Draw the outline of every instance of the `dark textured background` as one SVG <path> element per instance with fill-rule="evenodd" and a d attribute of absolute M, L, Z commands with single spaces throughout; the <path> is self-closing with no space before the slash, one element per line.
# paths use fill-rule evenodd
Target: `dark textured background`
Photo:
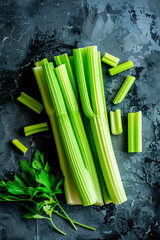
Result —
<path fill-rule="evenodd" d="M 128 60 L 133 60 L 135 68 L 112 77 L 107 76 L 107 65 L 103 65 L 105 93 L 108 110 L 119 107 L 122 111 L 124 134 L 112 138 L 115 152 L 128 199 L 126 203 L 117 206 L 111 205 L 100 207 L 90 206 L 92 207 L 68 206 L 64 204 L 64 208 L 72 218 L 83 223 L 95 227 L 97 231 L 93 232 L 80 228 L 76 232 L 68 223 L 56 217 L 57 226 L 67 233 L 66 238 L 56 232 L 46 220 L 22 220 L 23 209 L 8 203 L 0 203 L 0 240 L 47 240 L 56 239 L 87 240 L 108 239 L 113 240 L 160 239 L 160 230 L 159 226 L 160 216 L 160 190 L 159 186 L 160 174 L 160 136 L 159 132 L 160 118 L 160 17 L 160 0 L 141 0 L 137 1 L 113 0 L 62 0 L 58 1 L 48 0 L 44 1 L 36 0 L 28 0 L 6 1 L 0 0 L 0 6 L 0 177 L 11 177 L 19 168 L 19 160 L 24 158 L 31 159 L 32 154 L 36 148 L 43 152 L 52 166 L 53 171 L 59 168 L 58 161 L 51 132 L 43 133 L 27 137 L 23 137 L 23 127 L 28 125 L 47 120 L 47 116 L 44 112 L 39 116 L 16 101 L 16 97 L 23 91 L 41 101 L 40 95 L 32 71 L 35 62 L 45 57 L 52 61 L 54 55 L 65 53 L 71 54 L 73 48 L 82 47 L 93 44 L 97 45 L 102 55 L 106 51 L 120 58 L 122 63 Z M 143 116 L 143 153 L 131 154 L 127 153 L 127 112 L 142 110 Z M 133 74 L 136 78 L 134 85 L 123 102 L 117 106 L 112 106 L 112 101 L 116 93 L 127 74 Z M 10 141 L 17 136 L 29 149 L 25 157 L 11 146 Z"/>

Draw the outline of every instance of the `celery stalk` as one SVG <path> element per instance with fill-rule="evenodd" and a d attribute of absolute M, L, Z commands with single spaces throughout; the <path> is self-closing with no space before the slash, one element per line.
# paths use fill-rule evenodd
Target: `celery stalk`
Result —
<path fill-rule="evenodd" d="M 63 97 L 53 68 L 53 63 L 47 63 L 43 65 L 43 69 L 46 77 L 47 82 L 50 92 L 55 111 L 59 130 L 63 144 L 68 161 L 74 181 L 82 202 L 84 206 L 86 206 L 94 204 L 97 202 L 97 198 L 96 194 L 91 177 L 88 171 L 85 166 L 77 141 L 74 131 L 72 127 L 71 122 L 68 115 Z"/>
<path fill-rule="evenodd" d="M 72 177 L 70 169 L 67 163 L 66 155 L 64 151 L 64 146 L 63 148 L 62 142 L 58 129 L 54 107 L 52 101 L 50 94 L 45 77 L 42 67 L 39 63 L 39 67 L 32 68 L 41 94 L 45 109 L 49 117 L 53 133 L 56 146 L 60 164 L 60 166 L 64 176 L 64 188 L 66 200 L 67 204 L 73 205 L 82 204 L 81 202 L 77 191 Z"/>
<path fill-rule="evenodd" d="M 21 152 L 25 154 L 27 151 L 29 149 L 25 147 L 18 139 L 14 139 L 12 142 L 14 146 L 16 146 Z"/>
<path fill-rule="evenodd" d="M 133 77 L 129 75 L 128 75 L 121 87 L 114 99 L 113 102 L 114 104 L 118 104 L 118 103 L 122 102 L 128 92 L 135 80 L 135 77 Z"/>
<path fill-rule="evenodd" d="M 67 68 L 68 75 L 70 79 L 72 87 L 76 97 L 77 101 L 78 101 L 79 98 L 77 88 L 76 82 L 75 82 L 73 73 L 70 61 L 67 54 L 62 54 L 64 55 L 55 56 L 54 59 L 56 63 L 57 67 L 63 64 L 67 65 L 66 66 L 66 70 Z"/>
<path fill-rule="evenodd" d="M 115 67 L 111 68 L 108 70 L 110 75 L 112 75 L 112 76 L 119 73 L 129 69 L 135 66 L 133 65 L 132 61 L 127 61 L 129 62 L 126 62 Z"/>
<path fill-rule="evenodd" d="M 105 115 L 108 128 L 108 131 L 110 131 L 108 119 L 107 115 L 107 111 L 106 107 L 105 98 L 104 90 L 103 79 L 102 69 L 101 60 L 100 52 L 98 50 L 98 59 L 99 71 L 99 75 L 101 88 L 101 92 L 103 103 L 104 109 L 104 113 Z"/>
<path fill-rule="evenodd" d="M 97 171 L 100 183 L 103 197 L 105 205 L 106 204 L 108 204 L 112 202 L 112 201 L 109 195 L 104 179 L 101 167 L 98 159 L 98 155 L 97 152 L 96 147 L 93 136 L 90 123 L 90 120 L 84 116 L 84 121 L 86 132 L 90 146 L 94 160 L 94 161 Z"/>
<path fill-rule="evenodd" d="M 84 49 L 75 49 L 77 50 L 73 50 L 74 59 L 75 63 L 75 67 L 76 71 L 77 80 L 79 91 L 82 107 L 85 115 L 90 119 L 91 119 L 95 116 L 94 115 L 91 104 L 89 97 L 89 92 L 85 77 L 86 74 L 87 76 L 87 71 L 85 71 L 86 65 L 87 64 L 85 60 L 87 60 L 83 57 L 83 53 L 85 53 Z"/>
<path fill-rule="evenodd" d="M 21 94 L 17 99 L 17 100 L 25 105 L 31 109 L 39 114 L 40 114 L 43 109 L 43 105 L 28 95 L 23 92 L 21 92 Z"/>
<path fill-rule="evenodd" d="M 75 135 L 80 149 L 84 164 L 91 177 L 94 187 L 96 193 L 97 199 L 96 203 L 102 205 L 103 203 L 102 195 L 100 186 L 96 170 L 93 159 L 88 141 L 83 124 L 81 116 L 79 109 L 74 92 L 73 91 L 71 84 L 65 65 L 64 64 L 54 69 L 59 83 L 66 105 Z"/>
<path fill-rule="evenodd" d="M 117 109 L 115 112 L 111 111 L 110 112 L 110 117 L 111 133 L 114 135 L 118 135 L 122 133 L 123 132 L 122 123 L 121 117 L 121 113 L 120 109 Z"/>
<path fill-rule="evenodd" d="M 98 53 L 98 57 L 99 73 L 101 89 L 102 98 L 103 102 L 104 110 L 105 117 L 108 128 L 108 131 L 110 131 L 108 120 L 107 113 L 106 105 L 105 100 L 104 88 L 103 81 L 102 67 L 101 62 L 101 58 L 99 50 Z M 103 174 L 101 169 L 100 164 L 98 160 L 98 157 L 96 157 L 96 162 L 98 162 L 97 165 L 99 172 L 99 176 L 101 184 L 102 190 L 104 201 L 107 204 L 112 202 L 111 197 L 110 199 L 109 193 L 107 189 L 107 187 L 105 183 Z M 111 140 L 111 135 L 110 137 L 110 142 Z M 91 132 L 92 134 L 92 131 Z M 93 142 L 94 144 L 94 141 Z M 96 147 L 95 148 L 96 150 Z M 96 153 L 97 155 L 97 152 Z"/>
<path fill-rule="evenodd" d="M 37 133 L 46 131 L 50 130 L 48 128 L 47 122 L 43 122 L 45 123 L 41 123 L 28 126 L 24 127 L 24 132 L 25 136 L 27 136 Z"/>
<path fill-rule="evenodd" d="M 101 80 L 102 77 L 101 68 L 99 65 L 99 57 L 96 46 L 80 49 L 74 49 L 73 52 L 76 70 L 77 79 L 82 105 L 83 110 L 85 114 L 90 120 L 90 124 L 96 148 L 99 159 L 100 164 L 106 186 L 110 197 L 112 202 L 117 204 L 121 203 L 127 200 L 116 161 L 112 146 L 110 134 L 108 124 L 106 112 L 105 113 L 106 108 L 104 104 L 104 95 Z M 89 112 L 93 113 L 90 115 L 87 113 Z"/>
<path fill-rule="evenodd" d="M 112 54 L 106 53 L 105 53 L 102 59 L 103 62 L 113 67 L 114 67 L 119 63 L 120 59 L 111 55 Z"/>
<path fill-rule="evenodd" d="M 142 152 L 142 113 L 143 112 L 139 111 L 135 113 L 128 113 L 128 152 Z"/>

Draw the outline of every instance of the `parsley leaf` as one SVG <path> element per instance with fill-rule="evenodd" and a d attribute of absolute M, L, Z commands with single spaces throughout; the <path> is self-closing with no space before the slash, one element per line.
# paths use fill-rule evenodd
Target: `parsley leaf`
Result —
<path fill-rule="evenodd" d="M 36 176 L 36 181 L 41 184 L 43 185 L 50 190 L 51 190 L 51 178 L 50 177 L 51 175 L 45 172 L 46 171 L 42 169 L 40 170 L 39 171 Z"/>
<path fill-rule="evenodd" d="M 8 192 L 12 193 L 14 195 L 23 195 L 26 194 L 24 195 L 28 194 L 27 189 L 21 186 L 18 182 L 14 181 L 8 181 L 7 184 L 8 188 Z"/>
<path fill-rule="evenodd" d="M 32 168 L 31 163 L 32 162 L 28 162 L 25 160 L 21 160 L 20 162 L 20 166 L 23 172 L 27 172 L 31 174 L 31 175 L 35 175 L 35 170 Z"/>

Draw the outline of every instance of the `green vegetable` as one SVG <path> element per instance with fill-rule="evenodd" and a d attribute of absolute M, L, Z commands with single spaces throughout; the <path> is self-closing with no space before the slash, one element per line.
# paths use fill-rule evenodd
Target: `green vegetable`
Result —
<path fill-rule="evenodd" d="M 21 92 L 21 94 L 17 99 L 17 100 L 25 105 L 37 113 L 40 114 L 43 109 L 43 105 L 34 99 L 23 92 Z"/>
<path fill-rule="evenodd" d="M 81 202 L 74 183 L 69 166 L 68 165 L 66 155 L 64 151 L 64 146 L 63 148 L 62 142 L 58 129 L 57 121 L 56 120 L 56 116 L 55 112 L 50 93 L 43 70 L 42 66 L 40 66 L 42 64 L 47 61 L 43 59 L 40 63 L 36 63 L 35 65 L 39 65 L 39 67 L 32 68 L 40 91 L 44 105 L 46 111 L 49 117 L 52 128 L 53 133 L 57 150 L 61 169 L 63 173 L 64 177 L 64 188 L 66 199 L 67 204 L 73 205 L 76 204 L 82 204 Z"/>
<path fill-rule="evenodd" d="M 98 156 L 106 187 L 108 191 L 110 199 L 114 203 L 118 204 L 123 202 L 127 200 L 116 161 L 112 146 L 107 117 L 106 113 L 106 109 L 104 97 L 101 68 L 100 63 L 100 56 L 97 50 L 97 46 L 88 47 L 81 49 L 74 49 L 73 52 L 78 85 L 83 111 L 85 115 L 89 120 L 90 125 Z"/>
<path fill-rule="evenodd" d="M 114 135 L 118 135 L 122 133 L 123 131 L 122 125 L 121 114 L 121 110 L 119 109 L 118 108 L 115 112 L 111 111 L 110 112 L 110 117 L 111 133 Z"/>
<path fill-rule="evenodd" d="M 143 112 L 139 111 L 135 113 L 128 113 L 128 152 L 142 152 L 142 113 Z"/>
<path fill-rule="evenodd" d="M 122 102 L 128 92 L 135 80 L 135 77 L 133 77 L 129 75 L 128 75 L 121 87 L 114 99 L 113 102 L 114 104 L 118 104 L 118 103 Z"/>
<path fill-rule="evenodd" d="M 37 133 L 46 131 L 50 130 L 48 128 L 47 122 L 43 122 L 45 123 L 41 123 L 37 124 L 24 127 L 24 131 L 26 137 L 27 136 Z"/>
<path fill-rule="evenodd" d="M 76 79 L 76 74 L 74 61 L 74 57 L 73 56 L 69 56 L 70 66 L 71 64 L 71 70 L 74 77 L 75 84 L 78 88 L 77 84 Z M 67 66 L 65 64 L 67 71 L 68 72 Z"/>
<path fill-rule="evenodd" d="M 90 144 L 90 146 L 94 160 L 98 175 L 101 187 L 104 203 L 107 204 L 111 203 L 112 201 L 110 197 L 105 183 L 104 178 L 101 167 L 99 161 L 97 152 L 96 147 L 93 136 L 89 120 L 84 116 L 84 120 L 86 131 L 87 136 Z"/>
<path fill-rule="evenodd" d="M 57 66 L 59 66 L 63 64 L 67 65 L 66 66 L 67 72 L 72 86 L 75 96 L 78 102 L 78 100 L 79 96 L 78 95 L 77 86 L 75 81 L 74 80 L 74 76 L 72 70 L 71 64 L 67 54 L 62 54 L 64 55 L 55 56 L 54 59 L 56 63 Z"/>
<path fill-rule="evenodd" d="M 18 139 L 14 139 L 12 142 L 14 146 L 16 146 L 21 152 L 25 154 L 27 151 L 29 149 L 25 147 Z"/>
<path fill-rule="evenodd" d="M 135 66 L 133 65 L 132 61 L 127 61 L 129 62 L 126 62 L 115 67 L 111 68 L 108 70 L 110 75 L 112 75 L 112 76 L 119 73 L 129 69 Z"/>
<path fill-rule="evenodd" d="M 105 54 L 102 59 L 103 62 L 113 67 L 114 67 L 119 63 L 120 59 L 111 55 L 112 54 L 105 53 Z"/>
<path fill-rule="evenodd" d="M 84 206 L 86 206 L 94 204 L 97 202 L 97 198 L 96 194 L 91 177 L 85 166 L 80 149 L 80 148 L 77 141 L 76 136 L 72 127 L 70 119 L 68 115 L 64 100 L 54 71 L 53 64 L 54 63 L 47 63 L 43 65 L 43 67 L 44 71 L 50 92 L 56 115 L 57 119 L 58 126 L 61 137 L 69 165 L 71 170 L 72 176 L 75 182 L 75 184 L 81 200 Z M 73 109 L 75 104 L 77 103 L 73 103 Z M 68 104 L 67 102 L 66 105 Z"/>
<path fill-rule="evenodd" d="M 102 195 L 100 186 L 98 178 L 93 159 L 89 144 L 87 138 L 83 124 L 77 101 L 71 85 L 71 83 L 65 66 L 64 64 L 54 69 L 56 70 L 55 71 L 59 85 L 61 89 L 69 116 L 72 125 L 76 138 L 78 144 L 80 149 L 84 164 L 86 169 L 90 175 L 94 189 L 97 199 L 96 203 L 102 205 L 103 203 Z M 90 190 L 91 192 L 91 187 Z"/>
<path fill-rule="evenodd" d="M 41 67 L 44 63 L 48 63 L 48 62 L 47 58 L 42 59 L 40 62 L 36 62 L 35 65 L 37 67 Z"/>
<path fill-rule="evenodd" d="M 32 161 L 21 160 L 20 163 L 21 170 L 21 174 L 15 174 L 14 179 L 12 181 L 0 179 L 0 201 L 4 201 L 13 202 L 24 207 L 29 212 L 23 216 L 23 218 L 32 219 L 48 219 L 56 230 L 65 236 L 65 233 L 58 229 L 53 222 L 52 216 L 54 213 L 68 220 L 77 231 L 75 224 L 82 226 L 91 230 L 95 230 L 95 229 L 82 224 L 76 222 L 70 219 L 70 218 L 60 204 L 57 198 L 57 195 L 62 193 L 61 187 L 63 183 L 63 179 L 60 177 L 60 173 L 55 176 L 51 174 L 50 169 L 47 162 L 44 161 L 43 153 L 42 155 L 37 149 Z M 58 207 L 61 210 L 63 214 L 59 213 L 54 209 Z M 30 182 L 27 180 L 30 179 Z"/>

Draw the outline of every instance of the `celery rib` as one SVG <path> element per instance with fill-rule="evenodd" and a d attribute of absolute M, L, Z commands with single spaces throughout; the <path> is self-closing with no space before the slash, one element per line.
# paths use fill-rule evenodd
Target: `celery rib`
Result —
<path fill-rule="evenodd" d="M 53 63 L 47 63 L 49 64 L 44 64 L 43 67 L 46 78 L 51 95 L 52 100 L 57 118 L 57 121 L 61 137 L 65 151 L 65 152 L 68 157 L 68 163 L 70 167 L 73 179 L 74 179 L 76 187 L 80 196 L 82 202 L 84 206 L 86 206 L 91 205 L 96 203 L 97 199 L 92 181 L 91 177 L 89 173 L 85 167 L 81 153 L 78 145 L 77 140 L 70 121 L 66 108 L 62 94 L 56 77 L 53 68 Z"/>
<path fill-rule="evenodd" d="M 18 148 L 21 152 L 25 154 L 27 152 L 28 148 L 23 145 L 18 139 L 14 139 L 12 142 L 14 146 Z"/>
<path fill-rule="evenodd" d="M 123 131 L 122 125 L 121 114 L 121 110 L 119 109 L 118 108 L 115 112 L 111 111 L 110 112 L 110 117 L 111 133 L 114 135 L 120 135 Z"/>
<path fill-rule="evenodd" d="M 96 146 L 94 141 L 93 134 L 91 129 L 90 120 L 88 119 L 84 116 L 84 122 L 86 131 L 90 146 L 94 160 L 98 175 L 101 187 L 104 203 L 107 204 L 111 203 L 112 201 L 110 197 L 105 183 L 104 178 L 101 167 L 99 162 L 99 158 L 97 152 Z"/>
<path fill-rule="evenodd" d="M 129 62 L 126 62 L 115 67 L 111 68 L 108 70 L 110 75 L 112 75 L 112 76 L 119 73 L 129 69 L 135 66 L 133 65 L 132 61 L 127 61 Z"/>
<path fill-rule="evenodd" d="M 21 92 L 21 94 L 17 99 L 17 100 L 25 105 L 37 113 L 40 114 L 43 109 L 43 105 L 36 100 L 31 97 L 23 92 Z"/>
<path fill-rule="evenodd" d="M 74 77 L 70 61 L 67 54 L 62 54 L 64 55 L 55 56 L 54 59 L 56 63 L 57 67 L 63 64 L 67 65 L 66 66 L 66 70 L 67 68 L 68 75 L 70 79 L 73 90 L 75 94 L 75 96 L 77 100 L 77 102 L 79 98 L 77 88 L 75 80 L 74 82 Z"/>
<path fill-rule="evenodd" d="M 111 201 L 117 204 L 121 203 L 127 200 L 116 161 L 112 146 L 110 134 L 108 125 L 108 121 L 106 113 L 106 108 L 104 102 L 104 93 L 102 93 L 103 89 L 102 76 L 101 69 L 98 56 L 97 47 L 93 46 L 94 47 L 88 47 L 83 49 L 79 49 L 73 50 L 74 57 L 76 70 L 77 79 L 83 110 L 87 118 L 88 116 L 85 111 L 90 105 L 93 114 L 89 119 L 94 140 L 100 164 L 104 179 Z M 84 90 L 83 86 L 87 86 L 85 91 L 89 91 L 84 95 Z M 88 71 L 84 70 L 84 62 L 86 63 L 85 65 L 87 70 Z M 81 82 L 85 82 L 82 86 Z M 86 95 L 88 99 L 84 97 Z"/>
<path fill-rule="evenodd" d="M 114 104 L 117 104 L 123 101 L 123 100 L 127 94 L 135 80 L 135 77 L 133 77 L 129 75 L 128 75 L 121 87 L 118 92 L 113 101 Z"/>
<path fill-rule="evenodd" d="M 117 66 L 118 62 L 119 64 L 120 59 L 116 57 L 115 57 L 112 55 L 108 53 L 105 53 L 102 59 L 103 62 L 113 67 Z"/>
<path fill-rule="evenodd" d="M 45 77 L 42 66 L 41 67 L 39 63 L 39 67 L 32 68 L 41 94 L 45 109 L 49 117 L 55 142 L 59 159 L 61 169 L 63 173 L 64 177 L 64 188 L 66 200 L 67 204 L 73 205 L 78 204 L 78 205 L 82 204 L 75 186 L 71 173 L 70 169 L 67 163 L 67 159 L 66 156 L 62 142 L 61 137 L 58 130 L 58 126 L 56 118 L 55 112 L 50 94 Z M 42 64 L 43 66 L 43 62 L 41 60 Z"/>
<path fill-rule="evenodd" d="M 127 200 L 121 179 L 120 175 L 115 156 L 114 154 L 112 145 L 108 136 L 110 133 L 108 132 L 108 128 L 106 122 L 105 116 L 98 116 L 92 120 L 91 121 L 91 126 L 93 133 L 94 140 L 96 143 L 97 152 L 99 157 L 100 163 L 104 178 L 105 183 L 112 201 L 113 203 L 118 204 L 125 202 Z"/>
<path fill-rule="evenodd" d="M 103 98 L 101 92 L 101 86 L 99 72 L 98 56 L 97 47 L 87 47 L 86 50 L 87 66 L 89 71 L 88 72 L 88 79 L 89 83 L 90 91 L 92 91 L 91 95 L 91 99 L 93 111 L 95 115 L 99 115 L 104 114 L 104 110 L 105 110 Z M 98 101 L 98 105 L 97 103 Z"/>
<path fill-rule="evenodd" d="M 99 75 L 101 88 L 102 100 L 103 100 L 104 112 L 105 115 L 108 128 L 108 131 L 110 131 L 108 119 L 107 114 L 106 104 L 105 99 L 104 89 L 103 80 L 102 68 L 101 61 L 100 53 L 98 50 L 98 59 L 99 71 Z"/>
<path fill-rule="evenodd" d="M 89 95 L 86 82 L 85 79 L 85 66 L 84 62 L 82 58 L 82 53 L 81 49 L 74 49 L 73 52 L 75 64 L 76 72 L 77 79 L 78 85 L 80 96 L 81 101 L 83 110 L 86 116 L 90 119 L 92 119 L 94 115 L 91 105 L 89 97 Z"/>
<path fill-rule="evenodd" d="M 142 152 L 142 113 L 143 112 L 139 111 L 135 113 L 128 113 L 128 152 Z"/>
<path fill-rule="evenodd" d="M 47 122 L 43 122 L 45 123 L 41 123 L 28 126 L 24 127 L 24 132 L 25 136 L 27 136 L 37 133 L 46 131 L 50 130 L 48 128 Z"/>

